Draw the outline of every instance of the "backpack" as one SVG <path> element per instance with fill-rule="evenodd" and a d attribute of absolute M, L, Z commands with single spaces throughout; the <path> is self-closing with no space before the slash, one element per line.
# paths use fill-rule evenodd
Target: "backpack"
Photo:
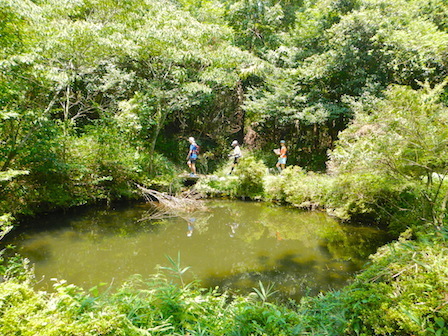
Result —
<path fill-rule="evenodd" d="M 196 145 L 196 149 L 191 153 L 193 153 L 197 155 L 199 155 L 200 151 L 200 147 L 197 143 Z"/>

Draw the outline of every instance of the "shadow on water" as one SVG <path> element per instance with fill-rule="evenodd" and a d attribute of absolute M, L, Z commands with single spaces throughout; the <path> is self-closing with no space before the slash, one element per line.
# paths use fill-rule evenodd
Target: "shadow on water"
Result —
<path fill-rule="evenodd" d="M 323 213 L 303 211 L 261 203 L 226 201 L 209 201 L 207 212 L 193 213 L 183 218 L 148 219 L 149 204 L 121 205 L 111 209 L 86 209 L 76 212 L 46 216 L 25 226 L 26 230 L 19 231 L 7 242 L 16 245 L 18 251 L 34 263 L 40 289 L 51 290 L 52 285 L 51 278 L 63 279 L 88 289 L 102 282 L 118 286 L 134 274 L 141 274 L 144 278 L 154 274 L 158 265 L 167 265 L 167 256 L 175 257 L 180 253 L 182 266 L 191 266 L 192 273 L 189 280 L 198 278 L 203 286 L 212 288 L 218 286 L 223 290 L 245 293 L 252 292 L 260 280 L 263 284 L 273 283 L 280 299 L 297 299 L 304 295 L 340 288 L 363 266 L 369 255 L 390 239 L 382 231 L 371 227 L 350 227 L 342 225 Z"/>
<path fill-rule="evenodd" d="M 209 276 L 201 282 L 207 287 L 213 288 L 217 286 L 223 291 L 229 291 L 233 293 L 237 293 L 247 294 L 253 291 L 253 288 L 258 288 L 261 281 L 265 286 L 270 283 L 273 283 L 278 291 L 276 295 L 277 300 L 286 301 L 291 298 L 297 300 L 306 295 L 313 295 L 323 291 L 339 288 L 347 284 L 348 279 L 359 269 L 347 260 L 342 267 L 340 263 L 336 266 L 331 264 L 320 265 L 316 260 L 298 260 L 296 255 L 292 254 L 288 254 L 279 257 L 275 260 L 273 265 L 264 261 L 265 257 L 259 262 L 264 266 L 256 271 L 250 271 L 231 274 L 224 274 L 220 276 Z"/>

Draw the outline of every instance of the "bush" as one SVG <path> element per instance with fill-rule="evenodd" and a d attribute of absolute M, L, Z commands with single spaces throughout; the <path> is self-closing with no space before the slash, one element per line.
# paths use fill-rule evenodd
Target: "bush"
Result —
<path fill-rule="evenodd" d="M 314 297 L 303 297 L 297 308 L 297 312 L 300 317 L 300 322 L 296 328 L 298 335 L 316 335 L 337 336 L 344 335 L 347 327 L 346 312 L 347 308 L 344 301 L 345 294 L 340 291 L 333 291 L 323 294 L 322 293 Z"/>
<path fill-rule="evenodd" d="M 284 180 L 281 175 L 272 175 L 268 174 L 270 175 L 265 175 L 264 180 L 264 199 L 268 201 L 279 202 L 284 203 L 286 196 L 284 190 Z"/>
<path fill-rule="evenodd" d="M 44 292 L 35 292 L 28 282 L 18 283 L 11 280 L 0 284 L 0 335 L 38 335 L 42 336 L 73 335 L 93 336 L 104 335 L 146 335 L 141 331 L 136 329 L 113 307 L 105 307 L 101 308 L 94 304 L 92 299 L 81 290 L 73 286 L 60 283 L 56 286 L 57 292 L 53 294 L 48 294 Z"/>
<path fill-rule="evenodd" d="M 345 174 L 336 176 L 330 192 L 328 193 L 327 206 L 333 214 L 342 219 L 347 220 L 369 222 L 375 222 L 384 226 L 388 225 L 391 233 L 399 234 L 411 225 L 419 223 L 419 219 L 424 216 L 422 206 L 424 206 L 420 197 L 418 185 L 406 181 L 393 179 L 386 175 L 372 172 L 370 173 L 361 173 Z"/>
<path fill-rule="evenodd" d="M 251 156 L 246 156 L 248 157 L 243 157 L 238 165 L 235 173 L 239 179 L 239 183 L 237 189 L 237 196 L 244 197 L 255 198 L 259 198 L 263 195 L 264 187 L 264 177 L 267 172 L 267 168 L 262 161 L 257 160 Z"/>
<path fill-rule="evenodd" d="M 355 282 L 345 290 L 346 294 L 347 317 L 349 321 L 349 334 L 354 335 L 447 335 L 445 321 L 448 321 L 448 305 L 446 289 L 448 281 L 448 272 L 446 266 L 448 259 L 445 243 L 431 245 L 423 242 L 411 241 L 401 238 L 398 242 L 382 247 L 372 258 L 373 264 L 357 278 Z"/>
<path fill-rule="evenodd" d="M 69 165 L 69 186 L 73 191 L 73 195 L 81 202 L 86 202 L 90 200 L 109 200 L 124 197 L 132 197 L 133 181 L 137 181 L 141 172 L 140 157 L 137 150 L 121 139 L 120 135 L 115 129 L 104 126 L 97 126 L 81 136 L 73 136 L 70 141 L 71 145 L 67 155 L 67 161 Z"/>
<path fill-rule="evenodd" d="M 295 206 L 302 208 L 313 209 L 325 207 L 328 194 L 332 188 L 333 178 L 323 174 L 318 174 L 311 172 L 307 173 L 297 166 L 290 166 L 283 171 L 282 175 L 284 178 L 283 189 L 285 196 L 285 200 Z"/>
<path fill-rule="evenodd" d="M 256 199 L 262 198 L 264 190 L 264 181 L 267 171 L 267 167 L 261 161 L 257 161 L 253 156 L 248 156 L 242 158 L 231 176 L 226 173 L 231 170 L 228 166 L 221 168 L 215 175 L 201 179 L 196 186 L 197 190 L 209 196 L 215 197 L 217 196 L 236 197 Z"/>

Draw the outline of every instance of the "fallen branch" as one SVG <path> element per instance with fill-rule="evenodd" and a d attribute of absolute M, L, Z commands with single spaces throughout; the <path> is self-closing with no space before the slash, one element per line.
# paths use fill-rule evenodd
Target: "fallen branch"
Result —
<path fill-rule="evenodd" d="M 150 218 L 157 218 L 179 216 L 184 213 L 190 213 L 194 211 L 204 211 L 206 208 L 202 201 L 198 199 L 198 195 L 193 193 L 188 194 L 184 194 L 181 196 L 174 196 L 154 190 L 146 188 L 137 184 L 137 186 L 145 198 L 147 202 L 154 203 L 159 203 L 155 206 Z"/>

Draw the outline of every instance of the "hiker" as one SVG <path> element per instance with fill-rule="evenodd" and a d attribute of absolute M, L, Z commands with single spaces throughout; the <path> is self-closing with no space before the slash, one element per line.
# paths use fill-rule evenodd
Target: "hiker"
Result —
<path fill-rule="evenodd" d="M 287 148 L 285 144 L 285 140 L 281 140 L 280 143 L 281 148 L 275 151 L 275 153 L 280 156 L 279 157 L 276 166 L 279 171 L 280 172 L 285 169 L 287 158 Z"/>
<path fill-rule="evenodd" d="M 242 157 L 242 155 L 240 147 L 237 140 L 234 140 L 231 144 L 232 147 L 234 148 L 232 154 L 229 154 L 229 157 L 233 157 L 234 159 L 232 167 L 230 172 L 229 173 L 230 176 L 237 165 L 239 161 L 240 157 Z"/>
<path fill-rule="evenodd" d="M 189 153 L 188 151 L 187 158 L 187 164 L 189 167 L 191 171 L 190 176 L 195 177 L 196 177 L 196 168 L 195 163 L 197 159 L 198 155 L 198 146 L 195 141 L 194 137 L 189 137 L 188 141 L 190 142 Z"/>

